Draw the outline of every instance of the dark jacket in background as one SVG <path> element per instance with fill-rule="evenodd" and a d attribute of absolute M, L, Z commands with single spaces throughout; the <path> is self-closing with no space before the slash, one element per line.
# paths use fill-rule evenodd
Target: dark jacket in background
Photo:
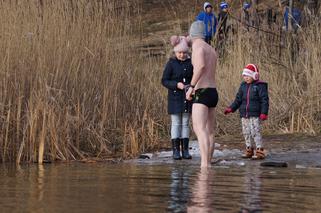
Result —
<path fill-rule="evenodd" d="M 184 83 L 185 85 L 189 85 L 191 81 L 193 74 L 193 67 L 191 63 L 191 59 L 186 59 L 185 61 L 181 61 L 176 58 L 171 58 L 167 63 L 164 70 L 162 80 L 162 85 L 168 89 L 168 114 L 174 114 L 186 112 L 190 113 L 191 111 L 192 102 L 186 100 L 185 90 L 181 90 L 177 88 L 177 83 L 180 82 Z"/>
<path fill-rule="evenodd" d="M 268 84 L 264 82 L 260 81 L 254 81 L 253 83 L 249 84 L 245 83 L 247 82 L 242 82 L 239 89 L 234 102 L 233 102 L 230 107 L 234 113 L 239 108 L 240 116 L 241 117 L 247 118 L 252 117 L 259 117 L 261 113 L 262 114 L 268 114 L 269 107 Z"/>
<path fill-rule="evenodd" d="M 218 24 L 219 28 L 218 30 L 219 34 L 223 34 L 226 35 L 227 31 L 227 25 L 228 13 L 223 11 L 222 11 L 218 14 Z"/>

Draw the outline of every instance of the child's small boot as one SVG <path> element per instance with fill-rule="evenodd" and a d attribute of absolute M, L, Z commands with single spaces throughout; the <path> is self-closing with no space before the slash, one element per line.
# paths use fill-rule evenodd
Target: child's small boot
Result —
<path fill-rule="evenodd" d="M 252 156 L 252 159 L 258 160 L 266 158 L 265 157 L 264 149 L 262 148 L 257 148 L 255 153 L 256 154 Z"/>
<path fill-rule="evenodd" d="M 252 157 L 254 154 L 254 149 L 251 147 L 246 147 L 245 153 L 242 155 L 242 158 L 252 158 Z"/>
<path fill-rule="evenodd" d="M 189 153 L 189 138 L 184 138 L 182 139 L 181 140 L 182 154 L 182 158 L 185 159 L 192 159 L 192 157 Z"/>
<path fill-rule="evenodd" d="M 172 143 L 173 155 L 173 159 L 176 160 L 180 160 L 182 159 L 180 155 L 180 139 L 178 138 L 174 139 L 172 139 Z"/>

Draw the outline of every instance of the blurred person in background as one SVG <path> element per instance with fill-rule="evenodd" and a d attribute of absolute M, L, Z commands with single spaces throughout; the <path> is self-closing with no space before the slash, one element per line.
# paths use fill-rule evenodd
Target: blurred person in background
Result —
<path fill-rule="evenodd" d="M 204 23 L 205 27 L 204 33 L 205 37 L 205 42 L 208 42 L 206 43 L 211 44 L 212 39 L 216 32 L 217 24 L 217 19 L 213 11 L 213 7 L 209 2 L 205 2 L 203 6 L 204 11 L 201 11 L 196 18 L 196 20 L 202 21 Z"/>

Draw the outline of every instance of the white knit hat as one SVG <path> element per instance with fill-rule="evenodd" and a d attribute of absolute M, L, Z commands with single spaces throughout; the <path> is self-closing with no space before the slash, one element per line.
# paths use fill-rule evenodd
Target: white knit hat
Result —
<path fill-rule="evenodd" d="M 214 7 L 210 4 L 212 3 L 206 2 L 205 2 L 203 7 L 205 12 L 207 7 L 212 7 L 212 8 Z"/>

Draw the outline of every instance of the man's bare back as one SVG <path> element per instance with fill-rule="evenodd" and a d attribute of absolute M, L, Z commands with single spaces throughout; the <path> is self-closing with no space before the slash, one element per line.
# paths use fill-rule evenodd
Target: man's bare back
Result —
<path fill-rule="evenodd" d="M 203 40 L 201 39 L 197 39 L 193 42 L 192 47 L 193 52 L 192 57 L 192 62 L 194 69 L 194 74 L 197 79 L 197 84 L 195 85 L 195 89 L 204 88 L 216 88 L 215 75 L 217 56 L 215 50 L 208 44 Z"/>

